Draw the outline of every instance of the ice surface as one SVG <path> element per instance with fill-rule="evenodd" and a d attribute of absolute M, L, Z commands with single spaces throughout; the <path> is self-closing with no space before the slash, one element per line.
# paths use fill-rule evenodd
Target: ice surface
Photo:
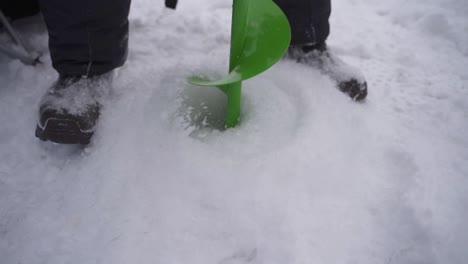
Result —
<path fill-rule="evenodd" d="M 376 0 L 334 1 L 330 45 L 339 57 L 362 69 L 369 84 L 370 94 L 366 104 L 356 104 L 333 87 L 333 82 L 319 72 L 285 60 L 261 76 L 245 82 L 242 121 L 239 127 L 222 132 L 217 129 L 222 118 L 223 98 L 216 89 L 189 86 L 183 78 L 197 72 L 221 76 L 227 69 L 231 1 L 183 0 L 176 12 L 163 9 L 162 4 L 151 0 L 136 0 L 132 2 L 129 62 L 116 73 L 114 92 L 104 103 L 102 118 L 92 144 L 84 149 L 39 142 L 33 135 L 40 98 L 57 77 L 46 55 L 44 64 L 33 68 L 0 56 L 0 264 L 156 263 L 225 264 L 261 263 L 266 264 L 320 263 L 329 264 L 421 263 L 464 264 L 467 258 L 468 232 L 464 226 L 468 215 L 468 69 L 466 24 L 466 0 L 380 1 Z M 27 27 L 28 21 L 19 21 L 18 26 L 29 44 L 46 53 L 47 39 L 42 27 Z"/>

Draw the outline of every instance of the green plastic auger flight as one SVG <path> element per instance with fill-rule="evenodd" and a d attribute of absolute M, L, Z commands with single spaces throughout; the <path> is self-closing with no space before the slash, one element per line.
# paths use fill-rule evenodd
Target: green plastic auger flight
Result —
<path fill-rule="evenodd" d="M 285 53 L 290 44 L 291 36 L 291 30 L 287 18 L 280 8 L 271 0 L 234 0 L 233 9 L 229 75 L 221 80 L 211 81 L 198 77 L 193 77 L 189 78 L 189 82 L 195 85 L 202 86 L 212 86 L 217 87 L 226 94 L 228 99 L 226 123 L 226 127 L 230 128 L 234 127 L 238 124 L 240 115 L 240 109 L 242 81 L 253 77 L 265 71 L 278 62 Z"/>

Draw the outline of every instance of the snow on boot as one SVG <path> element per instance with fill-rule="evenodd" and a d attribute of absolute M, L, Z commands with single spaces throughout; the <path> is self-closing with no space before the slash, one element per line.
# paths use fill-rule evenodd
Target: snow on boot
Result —
<path fill-rule="evenodd" d="M 368 93 L 367 88 L 367 83 L 362 73 L 356 68 L 346 63 L 331 53 L 327 48 L 326 44 L 318 44 L 320 45 L 300 46 L 294 46 L 289 48 L 287 57 L 295 60 L 300 63 L 319 69 L 324 74 L 328 76 L 337 83 L 337 87 L 343 92 L 349 95 L 354 101 L 361 101 L 365 99 Z"/>
<path fill-rule="evenodd" d="M 51 87 L 43 97 L 40 103 L 39 112 L 39 119 L 36 130 L 36 137 L 44 141 L 48 140 L 56 143 L 67 144 L 89 144 L 99 117 L 101 105 L 100 100 L 104 96 L 109 93 L 112 81 L 112 74 L 108 73 L 87 78 L 72 76 L 60 77 Z"/>

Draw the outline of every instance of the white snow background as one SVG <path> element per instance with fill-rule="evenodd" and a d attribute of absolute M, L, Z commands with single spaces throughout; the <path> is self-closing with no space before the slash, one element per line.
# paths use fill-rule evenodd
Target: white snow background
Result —
<path fill-rule="evenodd" d="M 0 264 L 7 264 L 150 264 L 290 264 L 294 263 L 315 264 L 468 264 L 468 26 L 468 2 L 464 0 L 333 0 L 332 29 L 329 44 L 334 52 L 346 61 L 362 69 L 368 80 L 370 93 L 365 104 L 357 104 L 336 90 L 330 80 L 315 70 L 283 60 L 266 73 L 246 82 L 244 87 L 242 122 L 239 127 L 222 132 L 215 129 L 222 117 L 223 97 L 216 89 L 189 86 L 183 78 L 199 71 L 221 76 L 227 69 L 232 0 L 181 0 L 178 11 L 164 10 L 162 1 L 136 0 L 132 2 L 129 58 L 127 64 L 116 72 L 113 95 L 106 101 L 97 133 L 88 147 L 63 146 L 41 142 L 34 137 L 39 99 L 57 77 L 47 53 L 47 35 L 43 25 L 34 25 L 31 19 L 17 21 L 15 25 L 29 44 L 43 53 L 44 64 L 32 67 L 0 56 Z"/>

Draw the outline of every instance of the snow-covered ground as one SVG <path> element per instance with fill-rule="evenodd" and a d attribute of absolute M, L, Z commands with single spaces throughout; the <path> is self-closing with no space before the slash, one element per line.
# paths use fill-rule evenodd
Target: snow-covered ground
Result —
<path fill-rule="evenodd" d="M 34 136 L 38 100 L 57 76 L 46 54 L 44 64 L 33 68 L 0 56 L 0 264 L 85 264 L 89 263 L 116 264 L 243 264 L 247 263 L 270 264 L 393 264 L 418 263 L 463 264 L 468 262 L 468 90 L 468 2 L 464 0 L 335 0 L 329 44 L 338 56 L 362 69 L 368 79 L 370 94 L 366 104 L 356 104 L 335 89 L 331 81 L 317 71 L 284 60 L 267 72 L 245 83 L 242 122 L 238 128 L 220 132 L 215 129 L 222 118 L 223 96 L 214 89 L 189 86 L 183 79 L 197 70 L 221 74 L 227 69 L 231 0 L 183 0 L 177 12 L 163 9 L 161 1 L 135 0 L 132 7 L 129 62 L 117 72 L 113 95 L 107 100 L 98 131 L 90 146 L 85 149 L 40 142 Z M 43 25 L 31 25 L 31 20 L 22 20 L 15 25 L 36 49 L 47 53 L 47 37 Z"/>

